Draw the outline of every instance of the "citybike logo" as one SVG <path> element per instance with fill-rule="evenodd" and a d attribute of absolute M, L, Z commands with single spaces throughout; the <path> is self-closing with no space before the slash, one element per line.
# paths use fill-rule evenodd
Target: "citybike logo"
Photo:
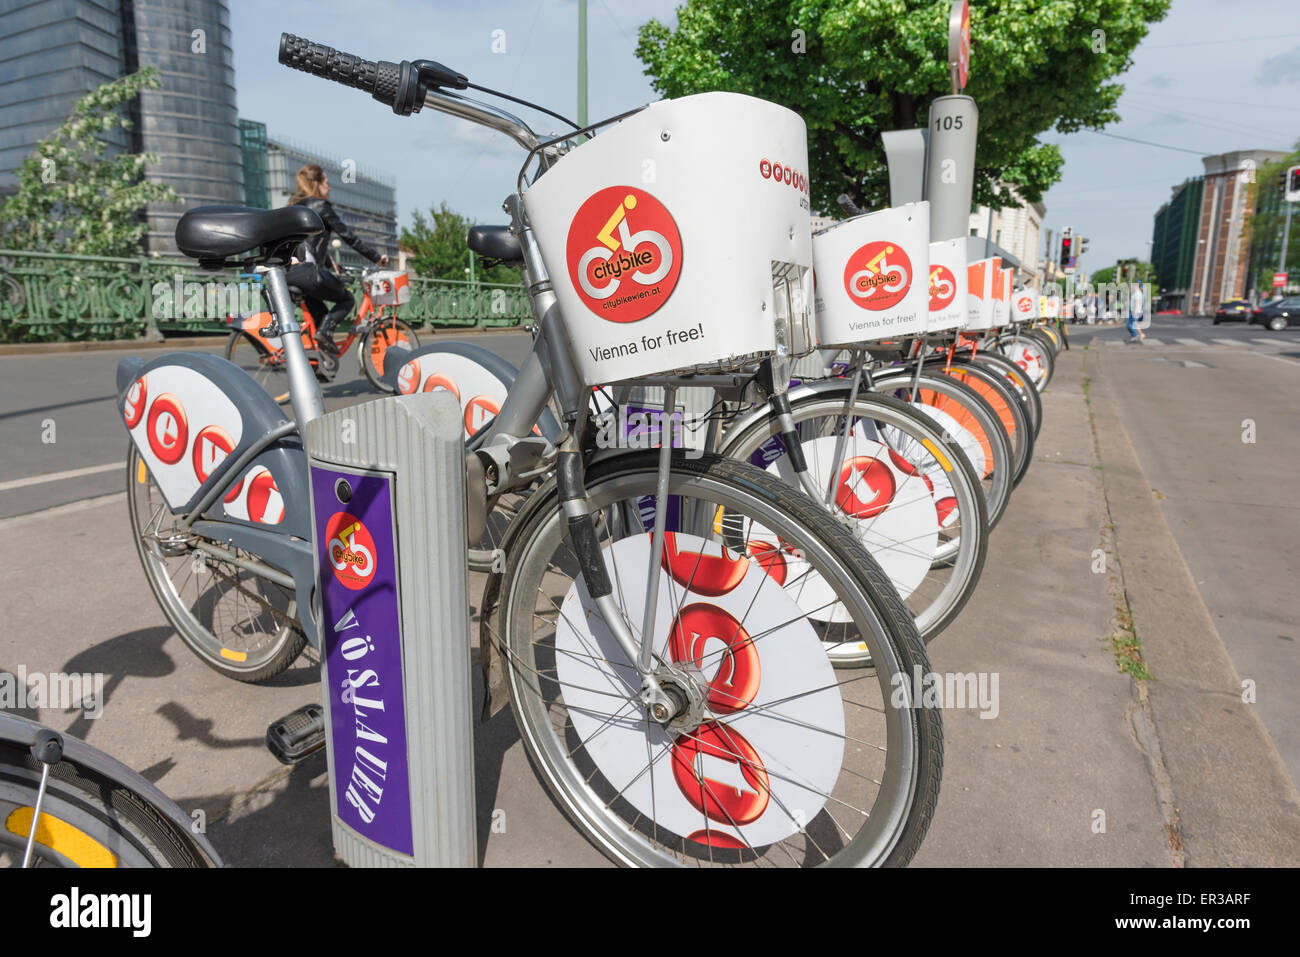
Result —
<path fill-rule="evenodd" d="M 856 519 L 871 519 L 882 513 L 894 496 L 896 489 L 893 473 L 885 463 L 871 456 L 858 456 L 844 463 L 841 468 L 836 496 L 836 505 L 846 514 Z"/>
<path fill-rule="evenodd" d="M 584 202 L 572 220 L 568 236 L 566 258 L 571 278 L 581 299 L 597 316 L 612 322 L 634 322 L 653 314 L 671 295 L 680 274 L 682 259 L 681 237 L 670 213 L 654 196 L 636 187 L 614 186 L 599 190 Z"/>
<path fill-rule="evenodd" d="M 128 430 L 136 427 L 143 416 L 147 401 L 147 386 L 145 377 L 141 377 L 134 382 L 128 390 L 124 403 L 123 413 L 126 426 Z"/>
<path fill-rule="evenodd" d="M 929 290 L 930 296 L 929 311 L 934 312 L 946 309 L 953 301 L 955 297 L 956 287 L 955 277 L 951 270 L 940 264 L 936 264 L 931 267 L 929 279 Z"/>
<path fill-rule="evenodd" d="M 865 309 L 876 311 L 887 309 L 901 301 L 910 288 L 912 277 L 912 265 L 905 251 L 899 245 L 885 241 L 874 241 L 862 246 L 850 256 L 844 270 L 844 284 L 852 302 Z"/>
<path fill-rule="evenodd" d="M 327 557 L 337 580 L 346 587 L 353 590 L 359 590 L 365 587 L 373 580 L 377 566 L 377 559 L 374 540 L 360 519 L 346 512 L 338 512 L 330 518 L 326 526 Z"/>
<path fill-rule="evenodd" d="M 770 179 L 776 182 L 792 186 L 801 193 L 809 194 L 809 185 L 807 176 L 787 165 L 775 163 L 768 159 L 760 160 L 759 169 L 760 175 L 765 179 Z"/>
<path fill-rule="evenodd" d="M 171 394 L 164 394 L 155 399 L 149 410 L 146 430 L 148 442 L 153 453 L 163 464 L 174 465 L 183 457 L 188 444 L 188 421 L 184 410 L 179 400 Z"/>

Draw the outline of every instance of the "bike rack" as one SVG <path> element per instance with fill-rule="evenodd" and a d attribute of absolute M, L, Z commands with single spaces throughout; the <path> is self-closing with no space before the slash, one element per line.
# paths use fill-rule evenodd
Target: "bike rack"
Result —
<path fill-rule="evenodd" d="M 350 866 L 476 866 L 478 862 L 475 807 L 463 431 L 459 407 L 452 395 L 436 392 L 386 398 L 321 416 L 306 425 L 322 640 L 321 662 L 333 838 L 336 853 Z"/>

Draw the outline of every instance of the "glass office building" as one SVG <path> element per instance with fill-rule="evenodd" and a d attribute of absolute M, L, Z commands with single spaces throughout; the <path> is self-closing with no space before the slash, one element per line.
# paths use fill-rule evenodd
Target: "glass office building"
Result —
<path fill-rule="evenodd" d="M 223 0 L 7 0 L 0 15 L 0 189 L 15 187 L 14 171 L 39 140 L 58 126 L 81 96 L 105 82 L 151 66 L 160 72 L 163 88 L 146 92 L 130 107 L 134 129 L 110 142 L 114 148 L 153 154 L 157 160 L 146 168 L 147 177 L 170 185 L 184 200 L 180 205 L 150 204 L 145 213 L 148 223 L 147 248 L 152 254 L 174 254 L 174 225 L 185 208 L 212 203 L 243 203 L 243 160 L 236 104 L 228 8 Z"/>

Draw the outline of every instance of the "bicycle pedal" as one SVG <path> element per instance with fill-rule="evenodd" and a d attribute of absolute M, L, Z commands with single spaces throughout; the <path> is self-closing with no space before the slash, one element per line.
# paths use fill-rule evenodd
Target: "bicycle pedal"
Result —
<path fill-rule="evenodd" d="M 326 736 L 323 705 L 316 703 L 303 706 L 269 725 L 266 734 L 266 746 L 281 764 L 294 765 L 325 746 Z"/>

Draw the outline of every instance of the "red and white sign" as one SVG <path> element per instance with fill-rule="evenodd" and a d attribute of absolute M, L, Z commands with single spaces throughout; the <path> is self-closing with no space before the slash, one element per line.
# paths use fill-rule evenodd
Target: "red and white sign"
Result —
<path fill-rule="evenodd" d="M 579 579 L 564 598 L 557 623 L 555 667 L 573 729 L 608 788 L 656 823 L 656 828 L 711 847 L 765 847 L 792 834 L 789 809 L 798 808 L 807 822 L 819 816 L 839 774 L 844 756 L 844 709 L 829 659 L 815 630 L 786 591 L 772 587 L 759 563 L 721 552 L 718 543 L 678 532 L 666 560 L 661 563 L 654 645 L 675 662 L 699 667 L 707 686 L 708 709 L 714 715 L 689 733 L 671 736 L 638 708 L 609 717 L 611 699 L 637 697 L 640 681 Z M 604 559 L 616 581 L 643 580 L 650 560 L 649 533 L 620 540 L 605 548 Z M 708 596 L 679 583 L 699 556 L 710 561 L 710 592 L 731 581 L 729 589 Z M 614 593 L 629 621 L 643 620 L 645 588 L 624 588 Z"/>
<path fill-rule="evenodd" d="M 592 194 L 574 215 L 569 231 L 566 257 L 571 278 L 583 303 L 600 318 L 615 323 L 636 322 L 654 313 L 669 300 L 682 268 L 682 241 L 674 219 L 665 206 L 648 192 L 631 186 L 611 186 Z"/>
<path fill-rule="evenodd" d="M 1288 273 L 1282 272 L 1275 272 L 1273 276 L 1272 285 L 1275 288 L 1284 287 L 1288 280 Z"/>
<path fill-rule="evenodd" d="M 855 217 L 820 232 L 813 239 L 815 269 L 825 278 L 816 290 L 817 338 L 821 346 L 848 345 L 924 332 L 929 314 L 929 205 L 923 201 Z"/>
<path fill-rule="evenodd" d="M 949 61 L 954 73 L 954 93 L 960 93 L 968 82 L 969 73 L 971 41 L 969 0 L 954 0 L 950 14 L 949 31 Z"/>

